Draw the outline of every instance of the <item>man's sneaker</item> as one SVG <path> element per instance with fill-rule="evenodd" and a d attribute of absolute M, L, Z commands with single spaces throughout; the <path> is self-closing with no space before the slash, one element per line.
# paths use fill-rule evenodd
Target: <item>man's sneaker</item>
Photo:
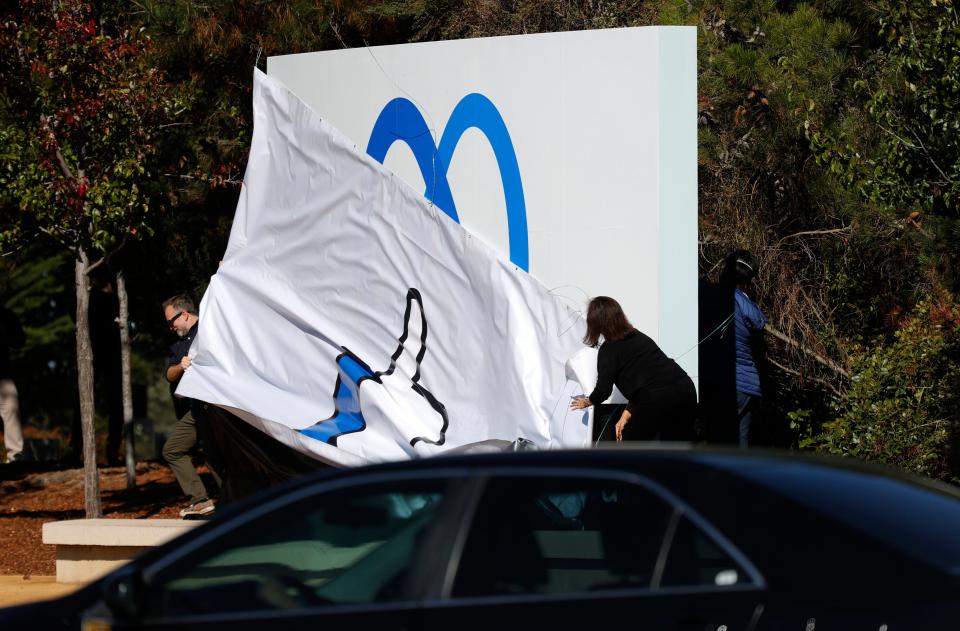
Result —
<path fill-rule="evenodd" d="M 216 508 L 212 499 L 208 499 L 203 501 L 195 503 L 180 511 L 180 517 L 185 519 L 208 515 L 212 513 Z"/>

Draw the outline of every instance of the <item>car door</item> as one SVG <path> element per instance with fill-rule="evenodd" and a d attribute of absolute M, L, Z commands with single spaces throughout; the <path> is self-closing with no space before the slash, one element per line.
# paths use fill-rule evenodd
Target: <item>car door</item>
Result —
<path fill-rule="evenodd" d="M 566 469 L 515 470 L 490 475 L 473 513 L 469 530 L 457 545 L 456 560 L 437 597 L 424 607 L 424 628 L 437 631 L 510 627 L 522 620 L 550 629 L 618 628 L 667 630 L 730 631 L 755 628 L 762 611 L 763 579 L 751 563 L 705 521 L 659 485 L 637 475 Z"/>
<path fill-rule="evenodd" d="M 286 629 L 322 626 L 325 630 L 347 628 L 409 629 L 418 605 L 410 587 L 423 582 L 420 576 L 433 570 L 423 564 L 449 555 L 442 524 L 457 519 L 462 477 L 456 472 L 444 472 L 428 477 L 394 473 L 390 479 L 374 478 L 352 482 L 348 478 L 321 492 L 308 489 L 283 498 L 210 531 L 203 538 L 142 570 L 144 596 L 137 620 L 129 626 L 146 629 L 163 629 L 175 627 Z"/>

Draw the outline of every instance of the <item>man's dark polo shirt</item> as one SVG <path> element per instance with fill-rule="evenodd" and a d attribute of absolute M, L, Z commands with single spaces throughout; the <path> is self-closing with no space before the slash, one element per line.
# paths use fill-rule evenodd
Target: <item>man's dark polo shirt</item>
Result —
<path fill-rule="evenodd" d="M 187 355 L 192 344 L 198 332 L 198 322 L 190 329 L 186 335 L 170 346 L 167 368 L 179 364 L 183 358 Z M 178 379 L 170 384 L 170 391 L 172 398 L 177 419 L 181 419 L 191 408 L 192 403 L 192 399 L 184 397 L 179 397 L 174 395 L 175 390 L 180 380 Z"/>

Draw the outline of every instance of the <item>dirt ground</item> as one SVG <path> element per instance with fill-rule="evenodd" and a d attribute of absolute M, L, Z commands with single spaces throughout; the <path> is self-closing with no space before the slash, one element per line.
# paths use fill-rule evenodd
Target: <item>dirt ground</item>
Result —
<path fill-rule="evenodd" d="M 0 608 L 56 598 L 66 595 L 80 588 L 79 584 L 65 584 L 57 583 L 54 576 L 40 576 L 34 575 L 27 578 L 20 576 L 0 576 Z"/>
<path fill-rule="evenodd" d="M 42 525 L 47 522 L 84 518 L 83 469 L 19 468 L 17 464 L 0 466 L 0 575 L 45 576 L 55 575 L 55 546 L 42 544 Z M 168 466 L 150 462 L 137 464 L 137 489 L 127 491 L 125 471 L 122 467 L 99 468 L 103 510 L 105 518 L 178 518 L 178 512 L 187 502 Z"/>

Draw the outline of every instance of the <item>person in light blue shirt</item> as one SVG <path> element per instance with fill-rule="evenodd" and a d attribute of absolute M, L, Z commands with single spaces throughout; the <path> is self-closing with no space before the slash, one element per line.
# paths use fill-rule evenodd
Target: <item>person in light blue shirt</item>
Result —
<path fill-rule="evenodd" d="M 736 250 L 727 257 L 721 279 L 722 283 L 733 288 L 734 298 L 734 314 L 733 322 L 735 337 L 735 377 L 737 397 L 737 417 L 739 428 L 739 446 L 744 447 L 749 446 L 751 427 L 760 412 L 762 393 L 758 364 L 762 355 L 763 335 L 766 319 L 762 312 L 747 294 L 758 269 L 756 258 L 746 250 Z"/>

